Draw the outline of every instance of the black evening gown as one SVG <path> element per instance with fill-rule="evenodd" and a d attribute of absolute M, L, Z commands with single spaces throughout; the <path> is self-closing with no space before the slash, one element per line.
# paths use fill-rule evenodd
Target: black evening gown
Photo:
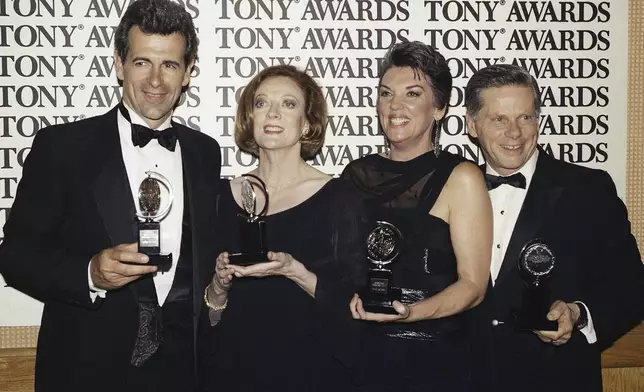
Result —
<path fill-rule="evenodd" d="M 352 320 L 348 305 L 351 295 L 365 283 L 366 271 L 364 251 L 366 222 L 360 196 L 347 180 L 332 179 L 315 194 L 295 207 L 266 217 L 269 250 L 289 253 L 317 275 L 317 284 L 314 299 L 294 282 L 282 276 L 258 278 L 235 278 L 228 296 L 228 304 L 217 324 L 213 326 L 202 319 L 198 343 L 199 359 L 199 389 L 204 391 L 344 391 L 349 389 L 351 372 L 348 366 L 354 362 L 356 354 L 352 336 L 356 322 Z M 234 200 L 227 181 L 219 197 L 217 224 L 221 226 L 226 250 L 232 253 L 239 250 L 238 226 L 241 209 Z"/>
<path fill-rule="evenodd" d="M 371 226 L 375 228 L 375 221 L 386 221 L 396 226 L 403 234 L 403 245 L 401 253 L 389 266 L 393 272 L 394 285 L 403 289 L 403 301 L 414 302 L 438 293 L 457 280 L 457 268 L 455 255 L 451 243 L 449 226 L 445 221 L 428 214 L 434 204 L 453 169 L 465 159 L 444 151 L 437 157 L 430 151 L 409 161 L 403 162 L 393 161 L 379 155 L 371 155 L 352 162 L 345 169 L 341 177 L 350 180 L 364 196 Z M 462 314 L 444 318 L 410 323 L 398 323 L 368 324 L 362 340 L 364 358 L 359 378 L 359 391 L 447 391 L 454 392 L 467 390 L 470 374 L 470 349 L 467 337 L 467 325 Z"/>

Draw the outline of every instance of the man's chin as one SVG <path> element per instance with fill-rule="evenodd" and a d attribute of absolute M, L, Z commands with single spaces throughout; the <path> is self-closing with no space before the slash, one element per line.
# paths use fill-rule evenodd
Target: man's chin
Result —
<path fill-rule="evenodd" d="M 508 175 L 516 172 L 520 170 L 523 166 L 525 162 L 523 161 L 519 163 L 515 162 L 509 163 L 504 164 L 498 172 L 501 174 L 501 172 L 506 173 L 508 174 L 502 174 L 504 175 Z"/>
<path fill-rule="evenodd" d="M 169 115 L 170 111 L 171 110 L 165 111 L 156 110 L 152 111 L 146 111 L 143 113 L 144 117 L 153 121 L 159 121 L 164 119 Z"/>

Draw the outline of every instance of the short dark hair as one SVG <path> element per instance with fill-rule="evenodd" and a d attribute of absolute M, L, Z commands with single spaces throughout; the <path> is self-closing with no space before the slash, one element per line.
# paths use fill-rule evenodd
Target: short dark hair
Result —
<path fill-rule="evenodd" d="M 238 102 L 235 125 L 235 140 L 240 149 L 257 156 L 259 152 L 259 148 L 255 140 L 253 132 L 253 110 L 256 91 L 265 80 L 275 77 L 286 77 L 293 81 L 301 90 L 305 99 L 305 107 L 304 112 L 309 125 L 309 131 L 300 138 L 302 159 L 312 159 L 324 144 L 325 130 L 327 119 L 327 105 L 321 88 L 311 76 L 291 65 L 276 65 L 264 69 L 252 79 L 244 89 Z"/>
<path fill-rule="evenodd" d="M 443 55 L 438 52 L 435 48 L 419 41 L 411 41 L 398 43 L 391 47 L 386 53 L 380 68 L 379 80 L 378 85 L 380 86 L 385 73 L 391 68 L 396 67 L 409 67 L 416 71 L 422 72 L 428 79 L 433 92 L 437 108 L 447 110 L 451 96 L 452 82 L 452 77 L 450 73 L 449 67 Z"/>
<path fill-rule="evenodd" d="M 535 110 L 535 114 L 539 115 L 541 110 L 540 89 L 537 81 L 526 69 L 516 65 L 508 64 L 498 64 L 485 67 L 474 73 L 468 82 L 465 90 L 464 99 L 467 113 L 474 118 L 482 107 L 483 103 L 481 97 L 481 93 L 484 89 L 496 87 L 513 86 L 531 87 L 533 94 L 533 102 Z"/>
<path fill-rule="evenodd" d="M 138 26 L 144 34 L 156 34 L 165 36 L 177 33 L 184 38 L 185 47 L 183 59 L 186 67 L 197 58 L 198 39 L 192 19 L 188 12 L 180 5 L 169 0 L 139 0 L 132 3 L 125 12 L 115 32 L 115 49 L 122 62 L 126 60 L 129 50 L 129 32 L 134 26 Z"/>

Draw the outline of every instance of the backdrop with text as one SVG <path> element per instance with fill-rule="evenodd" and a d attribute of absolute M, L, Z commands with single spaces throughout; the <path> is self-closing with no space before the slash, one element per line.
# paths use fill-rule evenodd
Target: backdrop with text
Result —
<path fill-rule="evenodd" d="M 256 163 L 252 157 L 237 150 L 233 137 L 236 101 L 247 81 L 263 68 L 276 64 L 292 64 L 311 74 L 324 89 L 330 111 L 325 147 L 310 163 L 331 174 L 338 174 L 349 161 L 384 149 L 384 140 L 379 131 L 375 110 L 378 68 L 386 49 L 398 41 L 419 40 L 434 46 L 447 58 L 454 81 L 449 113 L 443 127 L 442 148 L 481 163 L 481 153 L 467 138 L 463 101 L 464 87 L 472 73 L 488 64 L 511 63 L 525 66 L 541 83 L 543 107 L 540 125 L 540 144 L 556 158 L 606 170 L 611 174 L 622 197 L 626 187 L 628 0 L 572 1 L 341 0 L 179 0 L 194 19 L 200 38 L 199 59 L 190 84 L 175 113 L 175 120 L 217 138 L 222 147 L 222 175 L 235 176 L 250 170 Z M 22 167 L 36 132 L 43 127 L 101 114 L 118 103 L 122 95 L 114 71 L 112 55 L 115 27 L 131 0 L 0 0 L 0 229 L 10 213 Z M 42 305 L 6 286 L 0 275 L 0 326 L 39 325 Z"/>

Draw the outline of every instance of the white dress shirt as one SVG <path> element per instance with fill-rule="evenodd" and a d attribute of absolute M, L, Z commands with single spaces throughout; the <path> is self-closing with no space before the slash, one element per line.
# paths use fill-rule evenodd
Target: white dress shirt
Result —
<path fill-rule="evenodd" d="M 492 284 L 495 285 L 505 254 L 517 220 L 535 171 L 539 154 L 538 150 L 535 151 L 528 161 L 524 164 L 518 172 L 524 175 L 526 180 L 526 188 L 522 189 L 506 184 L 502 184 L 489 192 L 493 210 L 493 245 L 490 269 Z M 590 312 L 586 305 L 581 302 L 575 302 L 580 306 L 585 306 L 588 317 L 588 325 L 580 330 L 586 337 L 589 343 L 593 343 L 597 340 Z M 490 166 L 486 164 L 486 173 L 497 176 L 500 175 Z"/>
<path fill-rule="evenodd" d="M 172 254 L 173 263 L 169 271 L 162 273 L 156 273 L 153 279 L 159 304 L 163 305 L 172 286 L 180 253 L 184 203 L 181 149 L 178 141 L 174 152 L 159 145 L 156 139 L 151 140 L 145 147 L 135 147 L 132 142 L 130 124 L 117 110 L 118 129 L 122 155 L 136 208 L 139 213 L 138 196 L 139 187 L 148 170 L 154 171 L 166 177 L 173 188 L 174 200 L 168 215 L 160 222 L 161 238 L 161 254 Z M 88 273 L 91 299 L 95 300 L 96 296 L 105 297 L 105 291 L 94 287 L 88 268 Z M 125 105 L 130 115 L 132 123 L 147 126 L 144 120 L 132 109 Z M 170 127 L 171 117 L 155 129 L 160 131 Z M 165 201 L 163 197 L 164 193 L 162 188 L 162 206 Z"/>

